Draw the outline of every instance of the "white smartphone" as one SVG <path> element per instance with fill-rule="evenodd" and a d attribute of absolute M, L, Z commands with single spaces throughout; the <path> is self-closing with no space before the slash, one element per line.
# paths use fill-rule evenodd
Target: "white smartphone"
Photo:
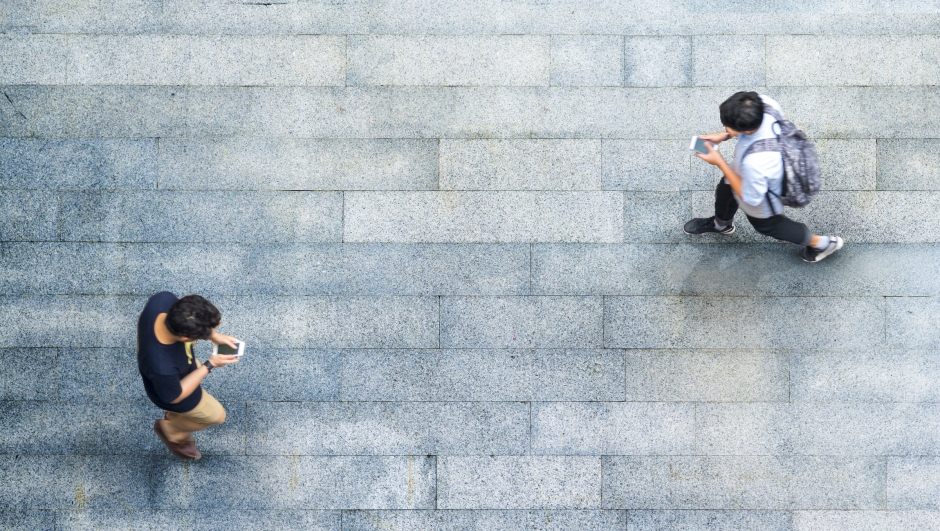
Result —
<path fill-rule="evenodd" d="M 230 346 L 223 344 L 222 345 L 214 344 L 213 349 L 213 355 L 217 354 L 232 355 L 239 357 L 243 356 L 245 349 L 245 343 L 242 341 L 236 341 L 235 343 L 238 349 L 232 349 Z"/>
<path fill-rule="evenodd" d="M 691 142 L 690 149 L 703 154 L 709 154 L 708 146 L 709 142 L 697 136 L 693 136 Z"/>

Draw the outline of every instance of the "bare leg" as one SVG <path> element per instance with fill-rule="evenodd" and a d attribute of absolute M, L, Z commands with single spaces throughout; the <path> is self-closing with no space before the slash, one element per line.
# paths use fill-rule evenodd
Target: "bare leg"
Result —
<path fill-rule="evenodd" d="M 819 236 L 815 235 L 812 235 L 809 244 L 811 247 L 815 247 L 819 242 Z"/>
<path fill-rule="evenodd" d="M 220 424 L 225 421 L 225 414 L 216 424 L 203 424 L 192 421 L 177 413 L 172 412 L 168 412 L 165 419 L 159 421 L 166 436 L 172 443 L 182 443 L 190 438 L 192 432 L 200 431 L 213 425 Z"/>

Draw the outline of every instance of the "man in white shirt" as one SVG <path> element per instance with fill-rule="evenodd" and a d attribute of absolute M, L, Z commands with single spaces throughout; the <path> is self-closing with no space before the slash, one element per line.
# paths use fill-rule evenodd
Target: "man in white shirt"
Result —
<path fill-rule="evenodd" d="M 764 112 L 764 105 L 771 106 L 783 115 L 780 104 L 768 97 L 752 92 L 738 92 L 720 105 L 720 116 L 725 132 L 702 135 L 702 138 L 716 145 L 734 137 L 739 138 L 735 147 L 733 164 L 729 165 L 718 150 L 709 145 L 709 154 L 695 154 L 701 159 L 719 168 L 724 175 L 716 187 L 715 217 L 695 218 L 685 224 L 684 232 L 695 235 L 708 233 L 731 234 L 736 230 L 732 220 L 739 207 L 757 231 L 771 237 L 803 246 L 798 254 L 804 261 L 812 263 L 818 262 L 840 249 L 844 243 L 841 237 L 813 235 L 806 225 L 782 216 L 783 206 L 779 199 L 783 189 L 784 171 L 782 157 L 779 152 L 765 151 L 744 155 L 750 145 L 759 140 L 776 137 L 773 125 L 777 122 L 770 114 Z"/>

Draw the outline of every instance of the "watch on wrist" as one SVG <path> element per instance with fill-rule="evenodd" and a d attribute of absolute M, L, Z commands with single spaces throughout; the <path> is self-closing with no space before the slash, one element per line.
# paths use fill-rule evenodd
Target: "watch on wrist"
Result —
<path fill-rule="evenodd" d="M 208 372 L 212 373 L 211 372 L 214 367 L 215 368 L 212 364 L 211 364 L 209 359 L 207 359 L 203 364 L 203 366 L 207 368 Z"/>

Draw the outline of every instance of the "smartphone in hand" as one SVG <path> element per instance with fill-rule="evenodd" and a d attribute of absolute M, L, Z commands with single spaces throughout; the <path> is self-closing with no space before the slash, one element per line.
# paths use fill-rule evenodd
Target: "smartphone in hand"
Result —
<path fill-rule="evenodd" d="M 230 355 L 234 355 L 240 357 L 244 354 L 245 348 L 245 343 L 240 341 L 236 342 L 235 343 L 238 349 L 234 349 L 228 345 L 224 344 L 215 344 L 213 348 L 213 355 L 218 354 Z"/>
<path fill-rule="evenodd" d="M 693 136 L 690 149 L 702 154 L 709 154 L 708 145 L 711 143 L 697 136 Z"/>

